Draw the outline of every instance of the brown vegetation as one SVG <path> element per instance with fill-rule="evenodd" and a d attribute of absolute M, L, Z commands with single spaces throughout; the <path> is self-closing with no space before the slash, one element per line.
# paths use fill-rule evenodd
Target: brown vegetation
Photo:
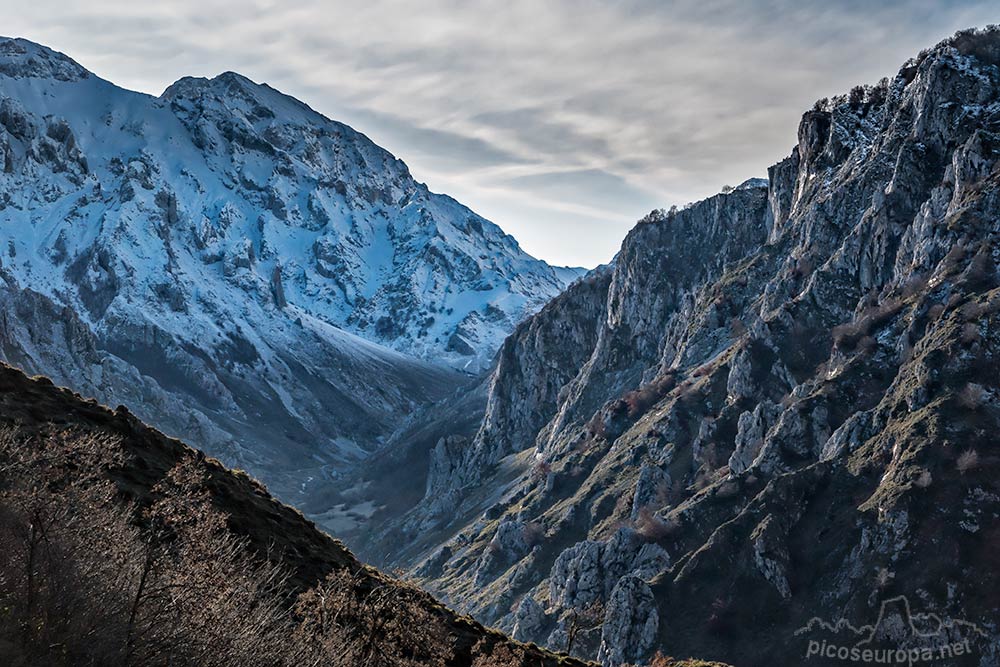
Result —
<path fill-rule="evenodd" d="M 513 655 L 512 665 L 584 665 L 510 640 L 446 609 L 425 593 L 361 565 L 343 546 L 320 532 L 299 513 L 272 500 L 264 487 L 138 422 L 123 408 L 113 412 L 42 379 L 34 380 L 0 364 L 0 580 L 0 663 L 6 667 L 98 665 L 299 666 L 365 667 L 497 665 L 492 656 Z"/>
<path fill-rule="evenodd" d="M 0 550 L 9 555 L 0 568 L 3 609 L 0 627 L 9 664 L 36 665 L 118 664 L 127 665 L 298 665 L 304 657 L 302 648 L 286 641 L 292 621 L 280 596 L 286 576 L 278 566 L 252 557 L 245 543 L 226 530 L 225 517 L 211 507 L 202 475 L 192 461 L 180 462 L 155 489 L 159 499 L 138 517 L 134 505 L 116 502 L 116 489 L 101 473 L 121 463 L 120 449 L 100 435 L 68 432 L 33 440 L 11 429 L 0 435 Z"/>
<path fill-rule="evenodd" d="M 862 339 L 872 334 L 875 330 L 897 314 L 903 306 L 902 300 L 890 297 L 880 304 L 871 306 L 865 309 L 851 322 L 839 325 L 832 330 L 833 341 L 836 347 L 846 350 L 854 349 Z"/>
<path fill-rule="evenodd" d="M 649 507 L 643 507 L 639 511 L 635 521 L 635 529 L 645 540 L 653 542 L 663 540 L 670 536 L 677 528 L 677 523 L 663 518 L 658 515 Z"/>
<path fill-rule="evenodd" d="M 958 401 L 961 406 L 969 410 L 977 410 L 982 406 L 988 396 L 983 386 L 976 383 L 967 383 L 964 387 L 958 394 Z"/>
<path fill-rule="evenodd" d="M 664 655 L 663 653 L 658 651 L 653 657 L 649 667 L 726 667 L 721 663 L 709 662 L 693 659 L 679 660 L 669 656 Z"/>
<path fill-rule="evenodd" d="M 596 601 L 582 609 L 575 608 L 571 610 L 566 626 L 567 641 L 565 652 L 571 654 L 581 632 L 593 631 L 601 627 L 605 617 L 604 605 L 600 601 Z"/>
<path fill-rule="evenodd" d="M 631 418 L 639 417 L 668 394 L 676 384 L 676 377 L 671 373 L 667 373 L 642 386 L 638 389 L 628 392 L 623 398 L 627 407 L 628 415 Z"/>

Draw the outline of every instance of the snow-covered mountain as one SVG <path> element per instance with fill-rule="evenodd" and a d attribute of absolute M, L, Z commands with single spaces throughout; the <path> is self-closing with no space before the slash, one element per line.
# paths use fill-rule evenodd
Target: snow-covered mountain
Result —
<path fill-rule="evenodd" d="M 5 285 L 0 296 L 0 352 L 7 360 L 105 401 L 135 405 L 144 418 L 260 474 L 281 493 L 364 455 L 411 410 L 454 389 L 463 374 L 483 369 L 512 327 L 558 292 L 580 271 L 554 268 L 524 253 L 512 237 L 449 197 L 435 194 L 413 179 L 403 163 L 359 133 L 270 88 L 229 72 L 212 79 L 183 78 L 157 97 L 124 90 L 96 76 L 62 54 L 22 39 L 0 39 L 0 264 Z"/>

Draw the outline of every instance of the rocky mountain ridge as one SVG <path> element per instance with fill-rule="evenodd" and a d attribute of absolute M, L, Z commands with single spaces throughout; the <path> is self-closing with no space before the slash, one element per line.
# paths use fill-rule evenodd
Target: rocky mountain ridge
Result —
<path fill-rule="evenodd" d="M 231 72 L 211 79 L 182 78 L 157 98 L 117 88 L 63 55 L 25 40 L 0 40 L 0 290 L 0 357 L 112 404 L 132 404 L 142 417 L 265 479 L 284 498 L 306 501 L 350 464 L 364 458 L 415 408 L 447 395 L 486 365 L 507 333 L 579 274 L 579 270 L 554 268 L 525 254 L 510 236 L 460 204 L 415 181 L 403 163 L 353 129 L 324 117 L 299 101 Z"/>
<path fill-rule="evenodd" d="M 615 665 L 649 660 L 654 652 L 694 654 L 747 666 L 801 663 L 809 646 L 801 630 L 811 618 L 875 620 L 882 600 L 903 596 L 938 619 L 963 619 L 977 628 L 970 653 L 941 664 L 992 666 L 1000 663 L 1000 580 L 991 561 L 1000 513 L 995 434 L 998 427 L 1000 166 L 1000 30 L 965 31 L 908 61 L 895 77 L 823 102 L 803 115 L 793 153 L 770 169 L 766 183 L 754 182 L 676 212 L 655 212 L 632 229 L 613 266 L 578 283 L 516 329 L 504 344 L 489 382 L 486 415 L 474 433 L 440 439 L 432 451 L 425 498 L 369 535 L 365 551 L 384 564 L 410 567 L 424 585 L 487 623 L 497 623 L 517 636 Z M 914 648 L 914 637 L 898 636 L 899 648 Z"/>

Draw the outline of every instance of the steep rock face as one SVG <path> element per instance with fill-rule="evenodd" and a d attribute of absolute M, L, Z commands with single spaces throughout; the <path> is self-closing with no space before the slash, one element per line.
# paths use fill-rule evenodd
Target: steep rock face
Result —
<path fill-rule="evenodd" d="M 529 319 L 505 340 L 498 356 L 482 426 L 476 436 L 476 447 L 493 451 L 484 461 L 488 465 L 509 452 L 518 451 L 532 443 L 539 430 L 551 417 L 561 399 L 560 394 L 567 382 L 573 378 L 597 340 L 600 324 L 606 317 L 607 293 L 613 272 L 610 266 L 597 268 L 547 305 L 537 316 Z"/>
<path fill-rule="evenodd" d="M 690 355 L 707 358 L 723 349 L 725 341 L 714 334 L 729 314 L 714 304 L 705 312 L 693 314 L 696 289 L 705 282 L 719 278 L 724 267 L 749 255 L 767 237 L 767 189 L 752 181 L 728 195 L 701 203 L 667 217 L 656 211 L 630 232 L 617 256 L 608 291 L 606 313 L 597 341 L 585 364 L 565 387 L 555 416 L 545 428 L 540 449 L 545 451 L 556 443 L 567 426 L 589 416 L 609 397 L 653 378 L 658 363 L 664 368 L 690 364 Z M 671 313 L 665 321 L 660 314 Z"/>
<path fill-rule="evenodd" d="M 619 580 L 610 596 L 607 613 L 603 625 L 600 650 L 597 657 L 604 664 L 622 664 L 642 658 L 655 643 L 659 620 L 658 612 L 652 590 L 640 578 L 629 576 Z"/>
<path fill-rule="evenodd" d="M 0 264 L 4 281 L 4 358 L 113 404 L 131 402 L 148 420 L 262 476 L 284 497 L 307 501 L 346 466 L 366 456 L 416 408 L 446 396 L 465 380 L 458 370 L 474 373 L 487 365 L 506 334 L 577 275 L 575 270 L 555 269 L 525 254 L 510 236 L 450 198 L 432 193 L 412 178 L 404 164 L 359 133 L 270 88 L 229 72 L 212 79 L 181 79 L 157 98 L 116 88 L 62 55 L 25 40 L 1 39 L 0 50 Z"/>
<path fill-rule="evenodd" d="M 482 618 L 559 648 L 564 645 L 568 607 L 580 592 L 606 609 L 600 645 L 584 642 L 574 649 L 613 665 L 649 658 L 652 652 L 700 655 L 744 665 L 792 664 L 802 659 L 817 623 L 875 624 L 883 601 L 906 596 L 915 614 L 932 614 L 968 631 L 973 653 L 954 664 L 993 665 L 1000 657 L 1000 584 L 990 560 L 1000 511 L 996 448 L 1000 293 L 996 250 L 1000 216 L 1000 33 L 960 34 L 905 64 L 896 77 L 820 104 L 803 116 L 793 154 L 770 170 L 765 188 L 755 181 L 675 213 L 652 215 L 631 232 L 613 266 L 600 331 L 576 371 L 560 366 L 551 381 L 560 385 L 534 438 L 524 430 L 463 495 L 462 510 L 437 529 L 450 550 L 440 572 L 422 581 Z M 530 555 L 473 583 L 474 565 L 502 522 L 513 518 L 539 528 L 542 536 Z M 643 545 L 664 551 L 661 569 L 605 571 L 591 565 L 625 524 Z M 524 401 L 501 364 L 493 377 L 489 402 L 499 414 Z M 546 372 L 544 353 L 515 338 L 506 354 L 521 359 L 517 367 Z M 428 553 L 420 549 L 396 552 L 397 563 L 410 566 Z M 419 506 L 399 522 L 418 526 L 425 507 Z M 941 643 L 945 635 L 931 633 L 903 641 Z M 548 309 L 536 317 L 557 321 L 559 314 Z"/>

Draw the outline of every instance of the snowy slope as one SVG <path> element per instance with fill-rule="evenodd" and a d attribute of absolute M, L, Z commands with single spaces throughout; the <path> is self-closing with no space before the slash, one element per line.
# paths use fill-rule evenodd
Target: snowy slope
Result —
<path fill-rule="evenodd" d="M 556 269 L 523 253 L 512 237 L 452 199 L 431 193 L 412 178 L 405 165 L 362 135 L 311 110 L 305 104 L 230 72 L 210 80 L 183 78 L 157 98 L 121 89 L 91 74 L 65 56 L 27 41 L 2 39 L 0 45 L 0 260 L 6 286 L 0 344 L 4 357 L 104 400 L 141 406 L 148 421 L 201 442 L 274 481 L 276 466 L 300 471 L 305 456 L 326 472 L 367 452 L 406 412 L 456 386 L 455 370 L 480 371 L 515 324 L 563 288 L 577 271 Z M 247 426 L 263 415 L 270 432 Z"/>

